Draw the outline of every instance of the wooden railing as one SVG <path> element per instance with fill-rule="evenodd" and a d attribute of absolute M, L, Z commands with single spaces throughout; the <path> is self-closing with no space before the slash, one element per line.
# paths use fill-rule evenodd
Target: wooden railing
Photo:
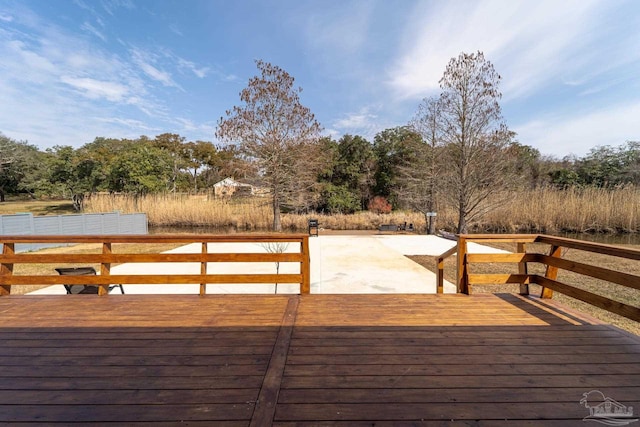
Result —
<path fill-rule="evenodd" d="M 133 235 L 71 236 L 0 236 L 0 242 L 3 246 L 0 262 L 0 295 L 10 295 L 12 285 L 52 285 L 56 284 L 77 285 L 99 285 L 99 295 L 107 295 L 109 285 L 122 284 L 200 284 L 200 295 L 205 295 L 207 284 L 300 283 L 300 293 L 307 295 L 310 291 L 310 263 L 308 234 L 274 234 L 252 235 Z M 288 263 L 299 263 L 299 272 L 294 274 L 256 274 L 249 271 L 238 274 L 208 274 L 208 264 L 217 262 Z M 111 274 L 112 264 L 134 263 L 140 264 L 141 272 L 145 270 L 144 263 L 200 263 L 200 274 L 166 274 L 155 273 L 147 274 L 117 275 Z M 15 267 L 23 264 L 52 264 L 51 271 L 61 264 L 99 264 L 99 274 L 94 276 L 63 276 L 51 274 L 14 274 Z M 208 251 L 209 245 L 232 243 L 280 244 L 296 243 L 299 249 L 294 252 L 271 251 L 247 253 L 212 253 Z M 100 248 L 94 253 L 71 254 L 49 253 L 16 253 L 16 244 L 99 244 Z M 137 244 L 141 245 L 156 244 L 190 244 L 200 243 L 200 253 L 123 253 L 114 250 L 114 245 Z"/>
<path fill-rule="evenodd" d="M 442 254 L 438 257 L 436 262 L 437 280 L 437 293 L 440 294 L 444 293 L 444 261 L 449 257 L 456 253 L 457 253 L 457 246 L 455 246 L 450 249 Z"/>
<path fill-rule="evenodd" d="M 444 259 L 457 252 L 457 292 L 470 294 L 474 285 L 501 285 L 509 283 L 520 284 L 520 294 L 529 294 L 529 284 L 541 285 L 541 298 L 551 298 L 554 291 L 558 292 L 600 308 L 640 322 L 640 308 L 623 302 L 613 300 L 609 298 L 557 280 L 559 270 L 564 270 L 640 291 L 640 276 L 585 263 L 562 258 L 563 249 L 574 249 L 591 253 L 606 255 L 622 259 L 640 260 L 640 250 L 543 235 L 493 235 L 484 235 L 459 235 L 457 247 L 441 255 L 438 259 L 438 287 L 443 281 L 443 271 Z M 515 263 L 518 267 L 518 273 L 508 274 L 479 274 L 470 272 L 470 265 L 476 263 Z M 471 242 L 482 244 L 507 242 L 516 244 L 516 253 L 468 253 L 467 244 Z M 531 243 L 538 243 L 548 245 L 548 254 L 527 253 L 527 245 Z M 539 263 L 545 268 L 544 274 L 535 274 L 530 272 L 529 263 Z"/>

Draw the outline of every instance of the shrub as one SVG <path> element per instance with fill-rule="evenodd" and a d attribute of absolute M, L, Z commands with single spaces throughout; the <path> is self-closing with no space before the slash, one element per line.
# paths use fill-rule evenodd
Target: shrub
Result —
<path fill-rule="evenodd" d="M 380 214 L 387 214 L 391 212 L 392 206 L 385 197 L 381 196 L 376 196 L 369 202 L 368 207 L 369 211 Z"/>
<path fill-rule="evenodd" d="M 343 186 L 331 186 L 328 191 L 327 204 L 327 208 L 330 213 L 351 214 L 359 210 L 360 208 L 360 202 L 357 194 L 352 193 L 349 189 Z"/>

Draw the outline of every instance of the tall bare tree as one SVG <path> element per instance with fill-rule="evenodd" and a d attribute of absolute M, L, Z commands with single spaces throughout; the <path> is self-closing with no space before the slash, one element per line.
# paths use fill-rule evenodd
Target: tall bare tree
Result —
<path fill-rule="evenodd" d="M 248 85 L 239 95 L 244 106 L 236 106 L 226 112 L 226 118 L 219 119 L 216 135 L 222 141 L 237 143 L 242 153 L 257 163 L 266 184 L 270 189 L 274 217 L 273 226 L 274 231 L 281 231 L 280 209 L 282 205 L 302 203 L 300 193 L 308 190 L 315 184 L 316 172 L 319 167 L 317 160 L 321 127 L 309 109 L 300 103 L 299 94 L 303 89 L 294 87 L 294 78 L 281 68 L 258 59 L 256 63 L 261 75 L 250 79 Z"/>
<path fill-rule="evenodd" d="M 435 218 L 430 214 L 437 211 L 437 205 L 439 189 L 438 185 L 445 165 L 441 162 L 443 141 L 441 117 L 441 106 L 440 99 L 436 97 L 424 99 L 410 123 L 410 128 L 422 138 L 413 143 L 413 154 L 407 163 L 401 167 L 398 188 L 397 192 L 401 201 L 424 215 L 426 221 L 428 234 L 435 234 Z"/>
<path fill-rule="evenodd" d="M 444 176 L 449 187 L 445 193 L 458 208 L 458 221 L 457 232 L 462 233 L 467 232 L 467 224 L 492 208 L 491 201 L 497 200 L 492 197 L 501 193 L 512 181 L 510 174 L 512 162 L 507 150 L 515 134 L 509 130 L 503 120 L 499 103 L 501 94 L 498 88 L 500 77 L 490 62 L 486 59 L 481 51 L 473 54 L 462 53 L 456 58 L 451 59 L 440 82 L 441 94 L 441 115 L 443 127 L 443 135 L 446 146 L 445 155 L 448 173 Z"/>

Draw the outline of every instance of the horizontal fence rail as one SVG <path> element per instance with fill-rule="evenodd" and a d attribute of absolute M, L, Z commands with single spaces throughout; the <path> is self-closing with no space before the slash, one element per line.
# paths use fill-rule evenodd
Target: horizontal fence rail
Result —
<path fill-rule="evenodd" d="M 640 308 L 622 301 L 617 301 L 570 284 L 564 283 L 558 280 L 558 272 L 562 270 L 605 281 L 618 286 L 640 291 L 640 276 L 595 265 L 563 258 L 563 250 L 573 249 L 589 253 L 605 255 L 618 259 L 640 260 L 640 250 L 552 236 L 518 234 L 500 235 L 481 234 L 477 235 L 459 235 L 457 248 L 446 252 L 438 258 L 438 275 L 439 293 L 443 275 L 444 259 L 457 252 L 457 286 L 458 292 L 470 294 L 474 285 L 491 285 L 520 284 L 520 294 L 529 295 L 529 284 L 541 285 L 541 298 L 552 298 L 555 291 L 624 317 L 640 322 Z M 468 253 L 467 244 L 472 242 L 480 244 L 495 243 L 516 243 L 516 252 L 506 254 Z M 506 274 L 488 273 L 472 273 L 471 264 L 493 263 L 516 264 L 519 272 Z M 527 252 L 527 244 L 545 244 L 548 250 L 547 254 Z M 544 266 L 544 274 L 530 273 L 532 262 Z"/>
<path fill-rule="evenodd" d="M 106 235 L 88 236 L 84 235 L 66 236 L 0 236 L 3 249 L 0 255 L 0 295 L 10 295 L 12 285 L 90 285 L 99 286 L 98 295 L 106 295 L 110 285 L 131 284 L 200 284 L 200 295 L 206 294 L 206 284 L 296 283 L 300 285 L 300 293 L 310 293 L 310 262 L 308 234 L 265 234 L 259 235 Z M 210 263 L 298 263 L 298 273 L 276 274 L 262 274 L 245 271 L 241 274 L 213 274 L 208 271 Z M 141 271 L 148 270 L 147 263 L 200 263 L 200 272 L 195 274 L 111 274 L 112 265 L 125 264 L 140 264 Z M 79 276 L 45 274 L 14 274 L 15 266 L 28 264 L 50 264 L 53 268 L 65 264 L 99 264 L 99 275 Z M 200 253 L 114 253 L 114 245 L 125 244 L 189 244 L 200 243 Z M 79 254 L 15 253 L 16 244 L 100 244 L 96 252 Z M 246 253 L 242 252 L 218 253 L 209 252 L 210 246 L 218 243 L 253 243 L 265 245 L 265 252 Z M 290 243 L 292 251 L 288 250 Z"/>

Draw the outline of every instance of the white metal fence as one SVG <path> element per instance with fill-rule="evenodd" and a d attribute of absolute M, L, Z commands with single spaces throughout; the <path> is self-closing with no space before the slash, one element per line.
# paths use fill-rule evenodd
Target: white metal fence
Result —
<path fill-rule="evenodd" d="M 30 213 L 22 213 L 10 215 L 0 215 L 0 235 L 98 235 L 105 234 L 109 235 L 118 234 L 148 234 L 147 215 L 143 213 L 129 214 L 121 214 L 117 212 L 109 213 L 85 214 L 46 216 L 34 216 Z M 21 244 L 16 246 L 16 252 L 26 252 L 54 246 L 55 245 L 25 245 Z M 0 251 L 2 246 L 0 243 Z"/>

